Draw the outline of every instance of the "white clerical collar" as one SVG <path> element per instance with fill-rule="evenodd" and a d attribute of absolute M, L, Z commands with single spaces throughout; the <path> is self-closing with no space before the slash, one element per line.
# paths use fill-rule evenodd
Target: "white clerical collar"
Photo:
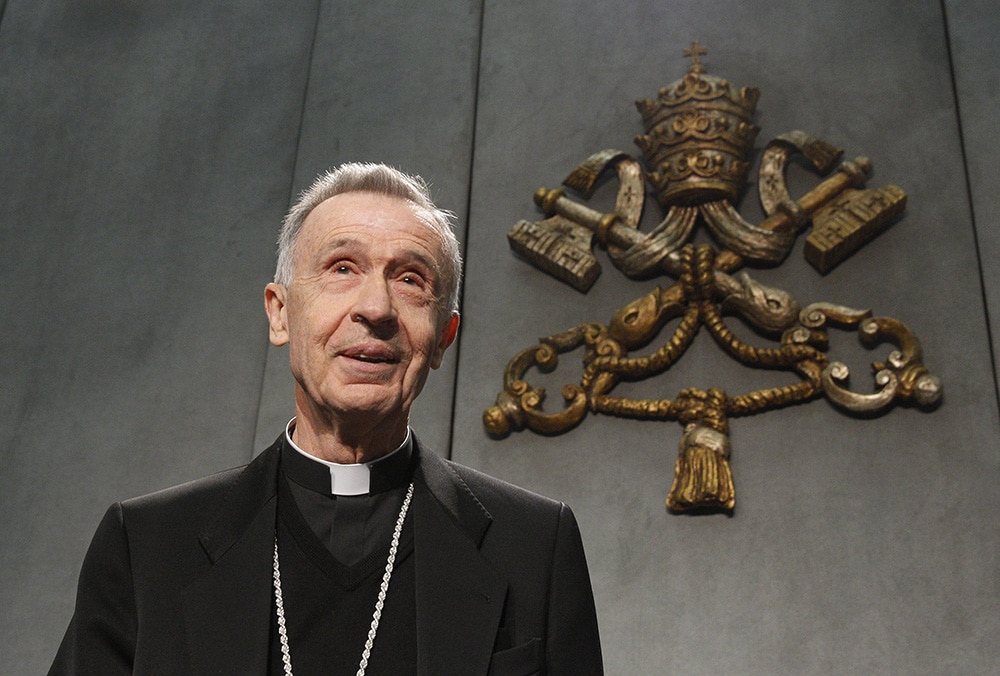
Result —
<path fill-rule="evenodd" d="M 286 426 L 285 435 L 289 446 L 300 455 L 313 462 L 324 466 L 328 469 L 330 477 L 330 494 L 343 496 L 364 495 L 371 491 L 371 467 L 377 463 L 381 463 L 402 452 L 408 457 L 412 440 L 412 433 L 409 426 L 403 443 L 392 452 L 367 463 L 359 463 L 345 464 L 330 462 L 309 454 L 299 447 L 292 439 L 292 432 L 296 418 L 293 417 Z"/>

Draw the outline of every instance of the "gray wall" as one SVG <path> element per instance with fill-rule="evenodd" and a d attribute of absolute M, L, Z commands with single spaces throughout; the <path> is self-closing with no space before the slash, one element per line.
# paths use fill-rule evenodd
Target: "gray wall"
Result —
<path fill-rule="evenodd" d="M 109 503 L 247 461 L 276 435 L 292 409 L 285 354 L 268 346 L 261 291 L 271 272 L 274 231 L 291 198 L 324 168 L 348 159 L 383 160 L 429 177 L 439 202 L 458 213 L 468 254 L 463 326 L 458 347 L 430 382 L 413 417 L 418 433 L 442 454 L 569 502 L 578 514 L 589 556 L 609 673 L 988 673 L 998 660 L 1000 453 L 995 352 L 1000 346 L 1000 211 L 995 123 L 1000 94 L 1000 18 L 992 2 L 797 0 L 793 2 L 399 2 L 248 1 L 237 3 L 8 0 L 0 3 L 0 384 L 0 539 L 0 672 L 43 673 L 70 616 L 78 567 L 96 523 Z M 613 146 L 631 152 L 640 124 L 633 105 L 686 72 L 681 50 L 695 38 L 709 47 L 708 70 L 761 90 L 759 144 L 798 127 L 875 161 L 873 185 L 898 184 L 910 195 L 906 214 L 892 228 L 827 276 L 818 275 L 801 259 L 801 242 L 783 266 L 754 274 L 805 301 L 828 300 L 903 319 L 922 339 L 926 363 L 946 384 L 945 404 L 931 414 L 904 407 L 876 419 L 848 418 L 823 401 L 731 422 L 738 504 L 734 516 L 677 517 L 664 511 L 681 426 L 592 416 L 566 435 L 545 438 L 526 431 L 499 442 L 485 435 L 479 417 L 496 395 L 507 358 L 536 339 L 587 321 L 607 321 L 613 309 L 663 281 L 629 282 L 611 266 L 585 297 L 530 267 L 507 251 L 505 233 L 517 219 L 538 217 L 530 196 L 539 185 L 552 187 L 595 150 Z M 678 367 L 646 389 L 666 398 L 688 385 L 744 391 L 766 381 L 723 357 L 703 335 Z M 571 354 L 550 388 L 554 408 L 560 383 L 576 380 Z M 752 194 L 741 204 L 744 215 L 759 218 Z"/>

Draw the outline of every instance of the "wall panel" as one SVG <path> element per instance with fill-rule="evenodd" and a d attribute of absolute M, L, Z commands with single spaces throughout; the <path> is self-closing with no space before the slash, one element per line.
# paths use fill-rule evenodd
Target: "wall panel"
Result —
<path fill-rule="evenodd" d="M 70 618 L 80 560 L 103 512 L 112 501 L 144 493 L 241 463 L 250 458 L 267 342 L 260 297 L 270 271 L 275 228 L 287 204 L 316 11 L 312 1 L 226 3 L 7 2 L 0 32 L 0 146 L 0 220 L 2 345 L 0 349 L 0 437 L 2 441 L 0 529 L 5 544 L 0 555 L 2 673 L 44 673 Z"/>
<path fill-rule="evenodd" d="M 456 213 L 458 235 L 463 241 L 474 119 L 480 12 L 479 2 L 434 3 L 429 6 L 391 1 L 357 3 L 324 2 L 314 49 L 294 183 L 296 193 L 306 188 L 320 172 L 346 161 L 384 162 L 427 178 L 437 204 Z M 412 410 L 412 423 L 422 440 L 441 454 L 448 455 L 456 350 L 450 350 L 442 367 L 428 378 L 425 390 Z M 270 348 L 255 446 L 259 449 L 270 443 L 294 412 L 287 348 Z"/>
<path fill-rule="evenodd" d="M 988 671 L 996 660 L 996 524 L 985 516 L 998 507 L 998 427 L 989 352 L 941 7 L 933 2 L 841 2 L 742 3 L 568 3 L 486 3 L 478 121 L 469 236 L 469 266 L 453 457 L 564 500 L 577 510 L 591 562 L 609 673 L 815 673 Z M 538 186 L 553 187 L 591 152 L 610 147 L 637 153 L 631 138 L 642 129 L 632 102 L 681 77 L 688 66 L 680 51 L 696 39 L 708 46 L 708 71 L 760 89 L 758 148 L 780 132 L 800 128 L 844 147 L 848 158 L 866 154 L 876 165 L 870 187 L 895 183 L 910 195 L 906 213 L 893 227 L 825 277 L 802 260 L 801 242 L 781 267 L 752 273 L 761 281 L 791 291 L 803 304 L 824 299 L 902 319 L 922 338 L 926 364 L 945 382 L 945 404 L 931 413 L 904 407 L 872 420 L 847 417 L 823 401 L 730 422 L 738 505 L 733 516 L 673 517 L 665 509 L 681 426 L 590 416 L 571 432 L 550 438 L 523 431 L 499 442 L 486 436 L 479 418 L 499 389 L 506 359 L 535 340 L 587 321 L 607 322 L 614 308 L 667 280 L 630 282 L 607 261 L 595 288 L 583 296 L 506 252 L 505 233 L 519 218 L 541 219 L 530 197 Z M 724 386 L 731 395 L 772 384 L 773 375 L 753 373 L 729 361 L 704 334 L 678 366 L 654 382 L 622 386 L 615 394 L 671 399 L 683 386 Z M 529 374 L 548 387 L 547 411 L 560 409 L 560 386 L 579 378 L 579 352 L 564 356 L 555 375 Z M 867 388 L 865 363 L 884 354 L 866 354 L 846 333 L 833 347 L 852 364 L 856 389 Z M 760 218 L 752 193 L 741 204 L 747 218 Z M 610 209 L 612 187 L 595 196 L 595 203 Z M 805 171 L 795 177 L 800 192 L 815 182 Z"/>
<path fill-rule="evenodd" d="M 995 38 L 1000 28 L 1000 14 L 994 4 L 984 0 L 979 2 L 945 2 L 955 76 L 956 99 L 962 125 L 972 210 L 975 221 L 987 311 L 991 329 L 995 374 L 997 356 L 1000 352 L 1000 267 L 995 263 L 1000 257 L 1000 152 L 995 126 L 997 103 L 1000 99 L 1000 45 Z"/>

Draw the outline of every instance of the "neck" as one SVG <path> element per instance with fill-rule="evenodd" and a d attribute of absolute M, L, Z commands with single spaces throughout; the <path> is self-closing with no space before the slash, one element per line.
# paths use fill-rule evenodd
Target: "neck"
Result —
<path fill-rule="evenodd" d="M 346 425 L 344 421 L 321 420 L 319 425 L 315 417 L 297 408 L 293 439 L 296 445 L 308 454 L 326 461 L 342 464 L 366 463 L 377 459 L 391 452 L 400 446 L 406 438 L 408 420 L 405 415 L 395 420 L 380 419 L 372 423 L 365 424 L 354 421 Z"/>

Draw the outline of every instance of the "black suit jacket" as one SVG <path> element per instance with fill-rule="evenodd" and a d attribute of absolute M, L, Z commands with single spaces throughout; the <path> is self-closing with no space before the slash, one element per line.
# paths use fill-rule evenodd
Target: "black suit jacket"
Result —
<path fill-rule="evenodd" d="M 272 602 L 272 568 L 278 463 L 282 438 L 246 466 L 111 506 L 98 528 L 82 567 L 75 612 L 49 674 L 266 674 Z M 454 674 L 600 674 L 602 666 L 596 615 L 583 547 L 575 518 L 566 505 L 534 494 L 424 451 L 417 441 L 418 466 L 411 509 L 414 532 L 418 673 L 436 676 Z"/>

